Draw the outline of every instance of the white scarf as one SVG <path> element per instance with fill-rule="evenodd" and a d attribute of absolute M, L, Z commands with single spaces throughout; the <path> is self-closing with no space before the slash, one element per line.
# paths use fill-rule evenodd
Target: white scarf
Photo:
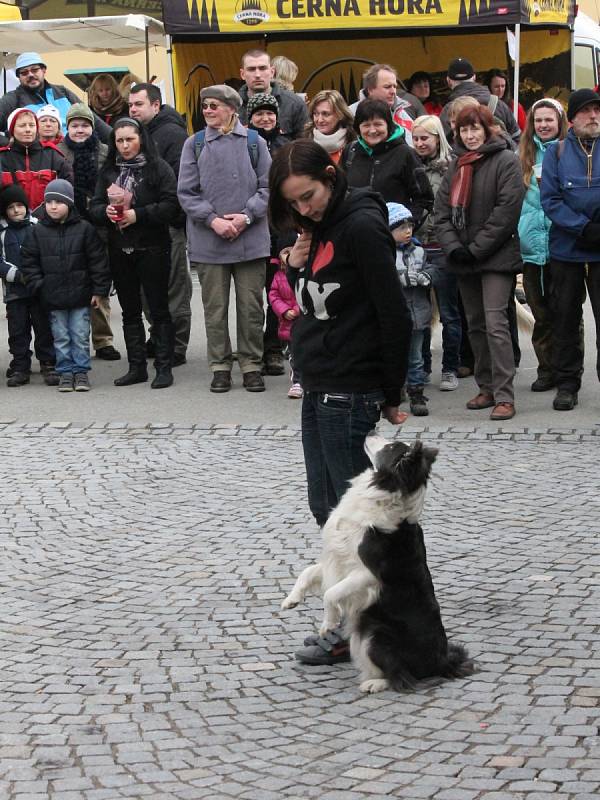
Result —
<path fill-rule="evenodd" d="M 342 127 L 330 134 L 324 134 L 315 128 L 313 131 L 313 135 L 314 141 L 325 149 L 329 153 L 335 152 L 343 148 L 346 143 L 347 129 Z"/>

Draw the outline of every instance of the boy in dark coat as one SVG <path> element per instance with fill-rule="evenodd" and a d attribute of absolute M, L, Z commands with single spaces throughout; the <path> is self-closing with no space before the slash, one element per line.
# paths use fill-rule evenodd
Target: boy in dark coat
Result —
<path fill-rule="evenodd" d="M 53 341 L 47 311 L 42 306 L 38 298 L 33 297 L 24 282 L 21 266 L 21 248 L 29 230 L 38 221 L 30 215 L 26 194 L 19 185 L 12 185 L 0 190 L 0 274 L 2 278 L 9 334 L 8 344 L 12 358 L 7 373 L 7 387 L 21 386 L 30 383 L 31 361 L 32 353 L 30 349 L 32 328 L 35 334 L 35 352 L 40 364 L 40 370 L 46 385 L 57 386 L 59 379 L 54 369 L 55 359 Z"/>
<path fill-rule="evenodd" d="M 45 209 L 39 224 L 33 227 L 24 244 L 22 266 L 26 282 L 34 292 L 39 292 L 43 304 L 49 311 L 56 356 L 56 369 L 60 377 L 59 391 L 90 391 L 88 373 L 91 368 L 89 340 L 90 336 L 90 305 L 97 307 L 102 297 L 108 296 L 111 282 L 106 249 L 93 226 L 81 218 L 74 206 L 74 189 L 68 181 L 58 179 L 49 183 L 45 191 Z"/>

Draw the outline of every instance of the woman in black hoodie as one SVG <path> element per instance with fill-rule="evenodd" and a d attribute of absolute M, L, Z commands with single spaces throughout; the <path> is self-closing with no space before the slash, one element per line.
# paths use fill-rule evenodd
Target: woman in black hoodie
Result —
<path fill-rule="evenodd" d="M 369 189 L 349 189 L 344 175 L 321 146 L 310 140 L 298 140 L 277 151 L 270 170 L 270 215 L 273 226 L 279 230 L 296 229 L 300 234 L 294 246 L 281 252 L 302 311 L 292 330 L 294 359 L 305 390 L 302 411 L 302 438 L 307 477 L 309 506 L 319 526 L 323 525 L 348 486 L 348 481 L 370 465 L 364 450 L 364 441 L 382 414 L 394 425 L 407 419 L 398 407 L 406 375 L 411 322 L 395 267 L 396 248 L 388 227 L 387 208 L 381 196 Z M 296 656 L 307 663 L 332 663 L 348 659 L 348 650 L 331 655 L 331 638 L 317 641 Z"/>

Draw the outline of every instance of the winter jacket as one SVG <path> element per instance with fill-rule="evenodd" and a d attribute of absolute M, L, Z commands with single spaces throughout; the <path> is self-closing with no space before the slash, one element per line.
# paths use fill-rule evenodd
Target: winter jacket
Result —
<path fill-rule="evenodd" d="M 572 128 L 565 139 L 559 155 L 560 143 L 555 143 L 547 148 L 543 163 L 541 187 L 540 186 L 542 208 L 552 223 L 549 240 L 550 256 L 555 259 L 570 262 L 600 261 L 600 247 L 588 245 L 580 238 L 586 225 L 591 222 L 600 223 L 600 140 L 595 140 L 596 144 L 593 154 L 591 181 L 587 177 L 587 158 Z"/>
<path fill-rule="evenodd" d="M 48 144 L 43 145 L 37 140 L 26 146 L 17 141 L 13 141 L 9 146 L 0 148 L 0 165 L 1 175 L 0 180 L 2 185 L 9 185 L 13 183 L 18 183 L 24 191 L 28 199 L 28 205 L 31 210 L 35 210 L 44 201 L 44 192 L 48 183 L 56 178 L 65 179 L 73 184 L 73 172 L 71 167 L 58 149 L 58 145 Z"/>
<path fill-rule="evenodd" d="M 279 149 L 289 143 L 290 141 L 289 137 L 283 135 L 277 127 L 269 131 L 259 128 L 258 128 L 251 124 L 249 124 L 247 129 L 254 130 L 263 138 L 267 145 L 268 150 L 271 155 Z"/>
<path fill-rule="evenodd" d="M 66 115 L 71 105 L 82 102 L 80 98 L 63 85 L 53 85 L 45 81 L 43 88 L 39 91 L 31 90 L 21 85 L 14 90 L 6 93 L 0 99 L 0 130 L 6 131 L 8 118 L 11 112 L 18 108 L 28 108 L 36 113 L 44 105 L 52 105 L 60 111 L 62 122 L 63 134 L 67 133 Z M 95 129 L 101 141 L 108 143 L 112 128 L 93 112 L 95 117 Z"/>
<path fill-rule="evenodd" d="M 428 263 L 426 252 L 419 242 L 413 238 L 409 244 L 404 246 L 397 246 L 396 255 L 396 267 L 406 302 L 411 318 L 413 331 L 421 331 L 431 326 L 432 308 L 430 297 L 430 287 L 432 283 L 432 276 L 435 269 L 433 265 Z"/>
<path fill-rule="evenodd" d="M 434 199 L 437 194 L 448 168 L 450 161 L 437 158 L 433 158 L 422 162 L 432 191 Z M 435 231 L 435 216 L 432 209 L 419 231 L 419 239 L 423 245 L 429 246 L 437 244 L 437 235 Z"/>
<path fill-rule="evenodd" d="M 65 158 L 66 162 L 70 165 L 72 170 L 74 170 L 74 152 L 69 146 L 64 138 L 58 145 L 58 148 Z M 98 142 L 97 159 L 97 169 L 99 173 L 105 162 L 108 151 L 108 146 L 102 142 Z M 93 193 L 88 194 L 86 190 L 87 205 L 88 209 L 92 199 Z M 87 213 L 83 214 L 83 218 L 89 218 L 89 214 Z"/>
<path fill-rule="evenodd" d="M 488 106 L 491 95 L 487 87 L 481 85 L 473 81 L 463 81 L 452 90 L 440 115 L 440 119 L 447 135 L 451 133 L 451 129 L 449 121 L 449 110 L 452 102 L 460 97 L 469 96 L 474 97 L 481 105 Z M 520 130 L 513 114 L 505 102 L 499 99 L 493 112 L 494 117 L 501 121 L 510 137 L 517 143 L 520 137 Z"/>
<path fill-rule="evenodd" d="M 265 141 L 258 136 L 258 162 L 255 170 L 252 164 L 247 146 L 247 129 L 238 121 L 230 134 L 224 135 L 215 128 L 207 127 L 204 146 L 197 161 L 195 151 L 194 135 L 188 138 L 182 152 L 178 185 L 179 201 L 187 216 L 188 251 L 191 262 L 214 264 L 235 263 L 267 257 L 271 248 L 267 218 L 268 196 L 268 176 L 271 160 Z M 232 242 L 217 235 L 210 226 L 212 220 L 229 213 L 242 213 L 249 217 L 251 224 Z"/>
<path fill-rule="evenodd" d="M 422 163 L 415 153 L 405 142 L 405 133 L 401 127 L 397 126 L 387 140 L 371 148 L 360 138 L 345 148 L 340 165 L 346 172 L 349 185 L 353 187 L 369 187 L 373 190 L 381 193 L 386 202 L 401 203 L 410 209 L 417 229 L 423 221 L 426 215 L 433 208 L 433 194 Z"/>
<path fill-rule="evenodd" d="M 187 127 L 183 118 L 175 109 L 165 104 L 161 106 L 159 112 L 147 125 L 147 129 L 151 136 L 161 158 L 165 160 L 172 168 L 176 178 L 178 180 L 180 162 L 183 146 L 188 137 Z M 185 216 L 180 208 L 178 216 L 171 223 L 174 227 L 181 228 L 185 227 Z"/>
<path fill-rule="evenodd" d="M 73 207 L 64 223 L 55 222 L 44 212 L 40 222 L 31 228 L 25 240 L 22 250 L 22 269 L 26 281 L 34 293 L 38 292 L 45 307 L 51 310 L 75 309 L 89 306 L 93 295 L 108 296 L 111 282 L 106 249 L 93 226 L 81 218 Z"/>
<path fill-rule="evenodd" d="M 270 88 L 269 93 L 275 96 L 278 102 L 278 123 L 282 134 L 291 139 L 303 138 L 304 129 L 309 120 L 309 116 L 307 106 L 304 100 L 296 94 L 284 88 L 278 82 L 272 82 Z M 244 125 L 248 124 L 247 114 L 248 88 L 245 84 L 238 90 L 243 104 L 240 110 L 240 122 Z"/>
<path fill-rule="evenodd" d="M 489 155 L 474 165 L 471 202 L 466 212 L 467 219 L 465 229 L 459 230 L 453 226 L 449 197 L 451 182 L 457 167 L 457 160 L 451 163 L 438 191 L 434 205 L 435 224 L 438 240 L 448 258 L 448 270 L 458 274 L 468 274 L 486 272 L 505 272 L 514 273 L 522 271 L 522 266 L 517 229 L 525 189 L 519 159 L 512 151 L 508 150 L 504 139 L 493 137 L 479 148 Z M 467 247 L 477 262 L 467 265 L 452 262 L 451 255 L 454 250 Z M 457 144 L 456 151 L 458 156 L 468 152 L 461 144 Z"/>
<path fill-rule="evenodd" d="M 286 312 L 291 310 L 299 312 L 299 307 L 292 287 L 284 270 L 280 269 L 274 275 L 268 295 L 269 303 L 278 320 L 278 336 L 281 341 L 290 341 L 292 327 L 297 319 L 287 319 L 283 316 Z"/>
<path fill-rule="evenodd" d="M 131 207 L 136 211 L 136 223 L 125 228 L 121 229 L 106 216 L 107 198 L 107 188 L 117 180 L 120 171 L 117 166 L 106 163 L 98 178 L 94 195 L 89 210 L 90 218 L 94 224 L 107 229 L 109 248 L 120 249 L 130 248 L 137 249 L 159 248 L 163 250 L 170 249 L 169 224 L 176 218 L 179 210 L 176 192 L 176 181 L 172 168 L 162 159 L 158 157 L 155 161 L 147 163 L 142 171 L 142 177 L 136 188 L 135 196 Z"/>
<path fill-rule="evenodd" d="M 30 228 L 39 221 L 35 218 L 28 214 L 26 218 L 19 222 L 15 222 L 0 218 L 0 276 L 3 282 L 3 291 L 5 303 L 20 299 L 25 299 L 31 297 L 31 292 L 24 282 L 21 269 L 22 263 L 21 250 Z"/>
<path fill-rule="evenodd" d="M 294 366 L 302 375 L 303 387 L 308 391 L 331 393 L 340 392 L 349 393 L 383 390 L 386 405 L 396 406 L 400 403 L 402 387 L 406 377 L 411 328 L 410 317 L 395 268 L 396 247 L 388 228 L 387 208 L 381 196 L 368 189 L 350 189 L 328 208 L 324 218 L 313 228 L 311 247 L 306 268 L 288 271 L 295 284 L 296 297 L 302 313 L 292 328 Z"/>
<path fill-rule="evenodd" d="M 551 221 L 545 214 L 541 204 L 540 182 L 533 172 L 524 198 L 518 228 L 522 260 L 526 263 L 536 264 L 542 266 L 547 264 L 550 258 L 549 239 Z M 533 136 L 536 147 L 536 166 L 541 167 L 544 156 L 550 142 L 542 142 L 537 135 Z"/>

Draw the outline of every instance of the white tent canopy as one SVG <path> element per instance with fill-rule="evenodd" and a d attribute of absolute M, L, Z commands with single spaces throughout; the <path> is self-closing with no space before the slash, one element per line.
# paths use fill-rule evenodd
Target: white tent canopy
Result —
<path fill-rule="evenodd" d="M 90 52 L 106 52 L 113 55 L 127 55 L 142 51 L 151 46 L 165 46 L 165 36 L 162 22 L 151 17 L 138 14 L 117 16 L 108 16 L 47 20 L 35 20 L 0 23 L 0 66 L 14 67 L 17 54 L 31 51 L 44 53 L 79 50 Z"/>

